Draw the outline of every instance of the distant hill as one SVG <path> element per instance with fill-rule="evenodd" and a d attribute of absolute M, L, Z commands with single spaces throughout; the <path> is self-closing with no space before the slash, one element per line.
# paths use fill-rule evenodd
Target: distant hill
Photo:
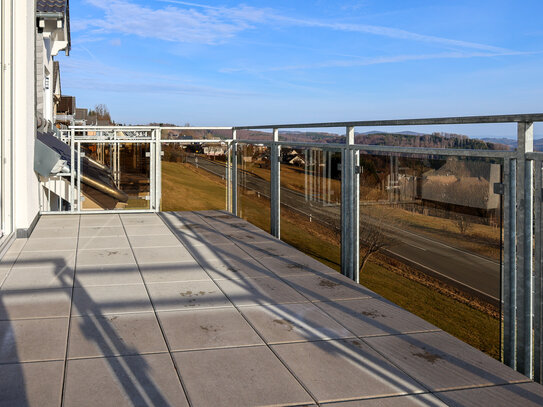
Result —
<path fill-rule="evenodd" d="M 439 148 L 470 149 L 499 150 L 508 150 L 516 146 L 516 142 L 508 139 L 475 139 L 461 134 L 443 133 L 435 133 L 429 134 L 407 131 L 394 133 L 378 131 L 370 131 L 363 133 L 355 133 L 355 140 L 356 144 L 410 147 Z M 312 131 L 280 131 L 280 140 L 286 141 L 324 143 L 345 143 L 345 136 L 335 133 Z M 168 138 L 175 139 L 214 139 L 223 140 L 231 137 L 231 130 L 194 130 L 188 129 L 168 131 Z M 270 141 L 272 137 L 271 132 L 255 130 L 237 130 L 237 139 L 242 140 Z M 543 138 L 540 145 L 543 149 Z"/>
<path fill-rule="evenodd" d="M 517 147 L 517 140 L 505 138 L 482 138 L 482 140 L 489 142 L 493 142 L 503 144 L 508 146 L 512 149 L 516 149 Z M 534 139 L 534 151 L 543 151 L 543 138 L 537 138 L 539 139 Z"/>

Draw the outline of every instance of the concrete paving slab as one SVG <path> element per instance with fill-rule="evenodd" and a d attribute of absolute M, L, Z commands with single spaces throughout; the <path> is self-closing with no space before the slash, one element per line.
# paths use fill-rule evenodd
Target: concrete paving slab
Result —
<path fill-rule="evenodd" d="M 479 407 L 485 407 L 489 406 L 496 407 L 509 407 L 513 406 L 532 407 L 538 407 L 543 405 L 543 386 L 537 383 L 529 382 L 529 383 L 498 386 L 451 391 L 435 394 L 449 406 L 454 407 L 462 407 L 466 406 Z"/>
<path fill-rule="evenodd" d="M 135 264 L 135 260 L 131 249 L 98 249 L 94 250 L 83 250 L 78 252 L 76 267 L 92 265 L 92 266 L 99 265 L 108 265 L 131 264 Z"/>
<path fill-rule="evenodd" d="M 375 293 L 358 284 L 354 284 L 344 276 L 338 275 L 329 275 L 323 276 L 306 275 L 302 276 L 287 276 L 283 277 L 291 286 L 308 298 L 313 301 L 322 301 L 339 300 L 356 299 L 372 297 L 376 297 Z"/>
<path fill-rule="evenodd" d="M 61 396 L 64 367 L 64 361 L 53 361 L 51 362 L 43 362 L 0 365 L 0 407 L 59 407 L 61 400 Z"/>
<path fill-rule="evenodd" d="M 229 280 L 216 280 L 216 282 L 235 305 L 240 306 L 290 303 L 307 302 L 308 300 L 286 284 L 274 278 L 259 278 L 257 279 Z"/>
<path fill-rule="evenodd" d="M 340 275 L 337 271 L 310 257 L 300 253 L 296 256 L 284 257 L 280 256 L 264 257 L 259 259 L 260 262 L 273 271 L 276 275 L 281 276 L 312 275 Z"/>
<path fill-rule="evenodd" d="M 272 348 L 308 389 L 319 402 L 343 401 L 347 399 L 379 397 L 411 394 L 426 391 L 422 387 L 400 370 L 387 361 L 367 345 L 358 340 L 335 340 L 333 341 L 298 343 L 293 344 L 273 345 Z"/>
<path fill-rule="evenodd" d="M 80 221 L 78 217 L 57 219 L 54 217 L 41 217 L 35 227 L 40 229 L 57 228 L 78 228 Z"/>
<path fill-rule="evenodd" d="M 237 244 L 245 251 L 253 257 L 259 259 L 265 257 L 276 256 L 285 257 L 297 255 L 299 254 L 299 251 L 293 247 L 279 240 L 273 240 L 275 241 L 257 242 L 238 242 Z"/>
<path fill-rule="evenodd" d="M 266 305 L 265 306 L 245 307 L 241 308 L 241 312 L 255 328 L 265 340 L 269 344 L 296 342 L 302 342 L 311 340 L 328 339 L 335 339 L 352 337 L 356 336 L 343 327 L 325 314 L 314 305 L 310 303 L 304 303 L 300 304 Z"/>
<path fill-rule="evenodd" d="M 78 287 L 101 286 L 114 285 L 139 284 L 143 284 L 143 280 L 136 264 L 108 265 L 97 265 L 81 266 L 77 267 L 75 286 Z"/>
<path fill-rule="evenodd" d="M 89 227 L 84 227 L 80 228 L 79 233 L 79 237 L 101 237 L 122 236 L 126 235 L 124 228 L 120 226 L 91 226 Z"/>
<path fill-rule="evenodd" d="M 230 228 L 225 230 L 221 230 L 221 233 L 228 238 L 234 243 L 239 244 L 264 243 L 271 242 L 275 241 L 275 238 L 268 234 L 262 231 L 257 232 L 250 229 Z"/>
<path fill-rule="evenodd" d="M 127 238 L 123 236 L 109 236 L 105 237 L 83 237 L 79 238 L 78 247 L 78 251 L 88 250 L 107 249 L 126 249 L 130 248 L 130 246 Z"/>
<path fill-rule="evenodd" d="M 58 267 L 51 265 L 48 267 L 15 268 L 9 274 L 2 285 L 1 290 L 15 290 L 38 289 L 60 288 L 65 287 L 72 287 L 73 283 L 74 270 L 73 267 Z"/>
<path fill-rule="evenodd" d="M 217 244 L 215 245 L 201 245 L 193 247 L 190 247 L 190 252 L 197 261 L 204 266 L 211 263 L 215 263 L 218 261 L 241 260 L 252 257 L 234 244 Z"/>
<path fill-rule="evenodd" d="M 151 283 L 147 285 L 150 296 L 157 311 L 195 309 L 232 307 L 232 305 L 213 281 L 187 281 L 185 282 Z"/>
<path fill-rule="evenodd" d="M 446 407 L 448 406 L 433 395 L 429 394 L 419 394 L 421 395 L 398 396 L 382 398 L 349 401 L 343 402 L 321 404 L 322 407 Z"/>
<path fill-rule="evenodd" d="M 145 226 L 135 225 L 125 225 L 124 227 L 128 236 L 140 236 L 163 235 L 168 235 L 172 232 L 164 225 L 149 225 Z"/>
<path fill-rule="evenodd" d="M 176 282 L 189 281 L 208 281 L 212 280 L 209 276 L 195 260 L 190 261 L 170 263 L 140 264 L 139 267 L 146 283 Z"/>
<path fill-rule="evenodd" d="M 77 237 L 80 229 L 76 226 L 56 227 L 45 227 L 43 228 L 38 225 L 31 233 L 30 239 L 37 238 L 46 238 L 53 239 L 58 236 L 67 237 Z"/>
<path fill-rule="evenodd" d="M 133 248 L 158 247 L 178 247 L 182 246 L 178 239 L 172 234 L 168 235 L 142 236 L 130 236 L 129 239 L 130 243 Z"/>
<path fill-rule="evenodd" d="M 59 268 L 66 267 L 74 267 L 76 254 L 74 250 L 54 251 L 31 251 L 27 252 L 23 250 L 19 255 L 13 267 L 23 268 L 34 267 L 42 267 L 45 265 L 54 265 Z"/>
<path fill-rule="evenodd" d="M 257 261 L 251 258 L 246 258 L 242 259 L 229 259 L 224 261 L 220 260 L 212 262 L 206 262 L 203 266 L 206 271 L 210 274 L 213 279 L 238 279 L 251 278 L 274 277 L 274 275 L 271 271 L 264 267 Z"/>
<path fill-rule="evenodd" d="M 393 304 L 383 299 L 367 298 L 359 300 L 350 300 L 338 302 L 317 302 L 316 305 L 358 336 L 369 336 L 430 331 L 438 330 L 438 328 L 416 316 Z"/>
<path fill-rule="evenodd" d="M 469 387 L 525 381 L 526 377 L 444 332 L 399 335 L 365 338 L 363 340 L 381 353 L 411 376 L 423 384 L 431 391 L 438 391 Z"/>
<path fill-rule="evenodd" d="M 256 333 L 235 308 L 224 308 L 222 309 L 174 311 L 159 312 L 158 315 L 165 333 L 166 338 L 172 351 L 194 350 L 216 348 L 256 345 L 263 345 L 264 343 Z"/>
<path fill-rule="evenodd" d="M 141 284 L 127 285 L 119 286 L 96 286 L 80 288 L 74 288 L 73 297 L 73 305 L 72 316 L 91 315 L 101 315 L 127 313 L 149 312 L 153 311 L 145 286 Z"/>
<path fill-rule="evenodd" d="M 68 358 L 74 358 L 129 355 L 138 354 L 167 352 L 168 350 L 154 313 L 133 313 L 135 314 L 99 315 L 93 316 L 75 317 L 71 318 L 68 352 Z"/>
<path fill-rule="evenodd" d="M 87 407 L 103 406 L 130 407 L 134 406 L 179 407 L 188 406 L 185 396 L 169 354 L 155 354 L 153 355 L 129 356 L 105 358 L 69 360 L 67 364 L 67 373 L 65 385 L 64 406 L 69 407 Z"/>
<path fill-rule="evenodd" d="M 247 406 L 294 405 L 313 404 L 312 399 L 266 346 L 242 348 L 221 349 L 201 351 L 174 353 L 174 357 L 178 365 L 190 399 L 194 406 L 230 406 L 243 407 Z"/>
<path fill-rule="evenodd" d="M 71 288 L 64 289 L 28 290 L 6 290 L 0 291 L 0 320 L 6 320 L 40 318 L 63 317 L 69 316 L 71 299 Z"/>
<path fill-rule="evenodd" d="M 39 238 L 29 239 L 24 247 L 24 252 L 39 251 L 48 251 L 52 249 L 57 250 L 75 250 L 78 242 L 76 237 L 70 237 L 66 238 L 62 237 L 57 237 L 53 239 L 51 238 Z"/>
<path fill-rule="evenodd" d="M 68 326 L 68 318 L 59 318 L 51 319 L 47 318 L 45 319 L 35 319 L 4 321 L 0 321 L 0 359 L 0 363 L 14 363 L 38 361 L 59 360 L 63 360 L 65 356 Z"/>
<path fill-rule="evenodd" d="M 184 232 L 180 232 L 174 229 L 174 233 L 179 239 L 187 248 L 200 246 L 205 244 L 206 246 L 213 245 L 230 244 L 233 242 L 225 236 L 220 233 L 213 231 L 200 232 L 196 232 L 194 236 L 192 234 Z M 208 228 L 210 226 L 205 226 Z"/>
<path fill-rule="evenodd" d="M 90 227 L 94 227 L 98 226 L 103 227 L 121 227 L 122 225 L 118 214 L 92 214 L 90 215 L 86 215 L 81 217 L 80 226 L 81 228 Z"/>
<path fill-rule="evenodd" d="M 122 223 L 126 226 L 137 226 L 162 225 L 164 224 L 162 220 L 157 216 L 153 214 L 152 216 L 134 216 L 132 217 L 124 215 L 121 215 Z"/>
<path fill-rule="evenodd" d="M 135 248 L 133 250 L 134 254 L 139 265 L 140 264 L 172 263 L 194 262 L 194 259 L 186 248 L 182 246 L 172 248 L 170 247 Z"/>

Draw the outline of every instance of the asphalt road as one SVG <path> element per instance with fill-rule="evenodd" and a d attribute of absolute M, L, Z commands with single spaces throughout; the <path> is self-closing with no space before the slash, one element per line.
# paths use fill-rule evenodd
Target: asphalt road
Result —
<path fill-rule="evenodd" d="M 423 272 L 430 274 L 466 288 L 476 294 L 496 300 L 500 297 L 500 263 L 481 256 L 391 225 L 382 225 L 387 229 L 387 233 L 394 237 L 397 244 L 387 249 L 390 254 Z M 306 202 L 304 194 L 281 187 L 281 203 L 295 210 L 328 224 L 338 224 L 340 216 L 340 207 L 325 205 L 319 202 Z M 238 183 L 245 188 L 251 189 L 265 196 L 269 196 L 270 183 L 249 173 L 239 173 L 238 178 Z M 216 175 L 224 177 L 226 169 L 223 165 L 199 158 L 197 166 Z M 189 157 L 187 161 L 196 166 L 195 157 Z"/>

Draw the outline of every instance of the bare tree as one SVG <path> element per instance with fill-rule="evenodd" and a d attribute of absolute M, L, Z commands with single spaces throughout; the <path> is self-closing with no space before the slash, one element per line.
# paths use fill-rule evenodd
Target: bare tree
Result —
<path fill-rule="evenodd" d="M 385 233 L 387 226 L 390 227 L 389 223 L 385 224 L 381 219 L 376 220 L 371 220 L 360 223 L 360 265 L 359 270 L 362 271 L 367 262 L 371 257 L 372 255 L 396 244 L 397 240 L 388 234 Z"/>
<path fill-rule="evenodd" d="M 465 215 L 457 215 L 455 218 L 455 222 L 461 234 L 466 234 L 471 227 L 472 225 L 467 216 Z"/>

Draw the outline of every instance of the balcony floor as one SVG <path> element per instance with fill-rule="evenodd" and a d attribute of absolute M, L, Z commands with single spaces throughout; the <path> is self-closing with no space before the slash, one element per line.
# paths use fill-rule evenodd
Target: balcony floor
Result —
<path fill-rule="evenodd" d="M 323 405 L 346 406 L 543 406 L 543 387 L 447 334 L 244 221 L 221 211 L 150 214 L 42 216 L 30 239 L 16 241 L 0 263 L 0 406 L 216 406 Z"/>

